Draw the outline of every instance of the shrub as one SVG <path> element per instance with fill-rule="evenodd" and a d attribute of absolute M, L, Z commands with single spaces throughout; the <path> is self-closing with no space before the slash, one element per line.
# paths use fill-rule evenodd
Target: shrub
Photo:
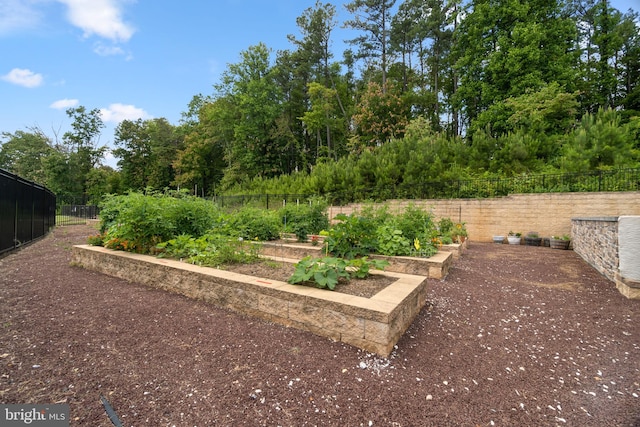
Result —
<path fill-rule="evenodd" d="M 182 234 L 194 235 L 198 236 L 218 225 L 220 221 L 220 212 L 215 205 L 205 200 L 179 193 L 157 193 L 145 194 L 134 192 L 124 195 L 107 197 L 101 208 L 101 229 L 105 234 L 105 246 L 110 248 L 143 253 L 147 253 L 160 242 L 168 240 Z"/>
<path fill-rule="evenodd" d="M 329 231 L 326 239 L 328 251 L 338 257 L 350 259 L 360 256 L 368 255 L 376 250 L 377 244 L 374 231 L 376 227 L 370 218 L 352 214 L 348 216 L 344 214 L 338 214 L 335 218 L 341 222 L 335 223 Z"/>
<path fill-rule="evenodd" d="M 278 216 L 276 212 L 252 207 L 244 207 L 228 215 L 227 215 L 225 224 L 222 230 L 224 234 L 249 240 L 255 240 L 268 241 L 277 239 L 279 236 L 280 226 Z"/>
<path fill-rule="evenodd" d="M 206 234 L 197 238 L 186 235 L 181 235 L 175 238 L 157 245 L 157 248 L 163 251 L 160 256 L 170 257 L 184 260 L 190 263 L 203 266 L 217 267 L 227 264 L 255 262 L 259 260 L 259 245 L 248 242 L 241 238 L 231 238 L 228 236 L 214 233 L 212 234 Z"/>
<path fill-rule="evenodd" d="M 311 199 L 309 203 L 292 205 L 294 204 L 290 204 L 278 210 L 278 213 L 284 232 L 294 233 L 299 241 L 306 241 L 309 234 L 317 234 L 322 230 L 329 228 L 329 221 L 326 213 L 327 205 L 323 199 Z"/>

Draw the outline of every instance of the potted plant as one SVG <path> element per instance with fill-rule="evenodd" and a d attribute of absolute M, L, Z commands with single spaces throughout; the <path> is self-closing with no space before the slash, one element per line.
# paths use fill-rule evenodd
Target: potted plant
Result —
<path fill-rule="evenodd" d="M 507 237 L 508 241 L 509 244 L 514 245 L 520 245 L 521 241 L 521 233 L 517 232 L 510 231 Z"/>
<path fill-rule="evenodd" d="M 463 244 L 466 239 L 468 235 L 465 225 L 465 223 L 457 223 L 451 228 L 450 233 L 451 238 L 454 243 L 456 243 Z"/>
<path fill-rule="evenodd" d="M 529 246 L 540 246 L 541 244 L 542 239 L 537 232 L 530 231 L 525 237 L 525 244 Z"/>
<path fill-rule="evenodd" d="M 562 236 L 551 236 L 550 243 L 550 247 L 553 249 L 560 249 L 565 250 L 569 249 L 570 241 L 571 240 L 569 235 L 566 234 Z"/>
<path fill-rule="evenodd" d="M 493 236 L 493 241 L 494 243 L 503 244 L 505 239 L 505 236 L 500 235 L 497 235 Z"/>

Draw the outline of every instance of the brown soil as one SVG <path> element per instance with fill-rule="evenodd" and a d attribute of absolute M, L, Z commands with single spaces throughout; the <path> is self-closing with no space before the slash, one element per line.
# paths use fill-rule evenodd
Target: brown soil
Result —
<path fill-rule="evenodd" d="M 387 359 L 309 333 L 266 322 L 69 265 L 71 245 L 83 242 L 93 230 L 84 226 L 58 228 L 46 238 L 0 260 L 0 403 L 69 403 L 73 426 L 111 426 L 99 399 L 105 395 L 126 426 L 589 426 L 640 426 L 640 302 L 626 299 L 605 279 L 573 252 L 522 246 L 471 243 L 468 252 L 457 261 L 445 280 L 430 280 L 429 302 Z"/>
<path fill-rule="evenodd" d="M 341 278 L 333 291 L 351 295 L 369 298 L 376 294 L 395 281 L 397 279 L 390 277 L 376 274 L 372 268 L 373 274 L 363 279 L 353 278 L 349 280 Z M 257 277 L 262 277 L 287 282 L 295 270 L 294 264 L 285 262 L 269 261 L 250 264 L 236 264 L 224 266 L 225 270 L 232 271 Z M 315 282 L 305 282 L 298 285 L 305 286 L 316 287 Z"/>

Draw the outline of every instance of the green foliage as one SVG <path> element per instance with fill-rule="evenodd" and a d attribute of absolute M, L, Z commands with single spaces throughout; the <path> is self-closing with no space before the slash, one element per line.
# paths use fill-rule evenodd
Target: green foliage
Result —
<path fill-rule="evenodd" d="M 582 118 L 580 125 L 568 138 L 564 148 L 563 169 L 570 171 L 580 171 L 602 169 L 617 167 L 637 167 L 640 160 L 640 149 L 636 134 L 640 120 L 636 118 L 625 124 L 621 124 L 621 114 L 617 111 L 610 109 L 599 109 L 596 114 L 585 114 Z"/>
<path fill-rule="evenodd" d="M 403 231 L 394 227 L 394 224 L 383 224 L 377 228 L 376 235 L 378 244 L 377 247 L 377 252 L 383 255 L 392 256 L 398 256 L 409 255 L 411 251 L 411 241 L 403 236 Z"/>
<path fill-rule="evenodd" d="M 87 238 L 87 242 L 89 245 L 96 246 L 103 246 L 104 244 L 104 234 L 101 233 L 96 235 L 92 235 Z"/>
<path fill-rule="evenodd" d="M 241 238 L 232 238 L 228 236 L 217 233 L 208 233 L 204 235 L 196 238 L 188 235 L 181 235 L 157 245 L 156 249 L 160 250 L 160 256 L 181 259 L 193 264 L 204 266 L 217 267 L 224 265 L 239 263 L 249 263 L 256 262 L 260 259 L 259 256 L 260 245 L 254 243 L 248 242 Z"/>
<path fill-rule="evenodd" d="M 274 53 L 262 43 L 240 52 L 238 62 L 227 67 L 211 95 L 195 95 L 178 127 L 162 118 L 122 122 L 116 129 L 114 154 L 118 157 L 119 172 L 99 167 L 106 148 L 97 145 L 103 125 L 99 110 L 80 107 L 67 110 L 72 128 L 59 139 L 40 135 L 40 131 L 5 133 L 0 144 L 0 166 L 47 186 L 62 200 L 98 201 L 105 193 L 119 193 L 127 189 L 180 187 L 201 195 L 260 194 L 312 194 L 325 196 L 331 204 L 394 198 L 479 197 L 501 195 L 527 188 L 525 174 L 597 171 L 638 166 L 640 91 L 640 36 L 636 11 L 622 13 L 603 1 L 474 0 L 469 2 L 433 0 L 351 0 L 344 5 L 349 13 L 342 25 L 356 31 L 342 60 L 331 49 L 332 30 L 338 26 L 336 7 L 319 1 L 295 20 L 301 36 L 289 35 L 293 48 Z M 537 186 L 544 191 L 588 190 L 588 185 L 561 182 L 551 187 Z M 473 185 L 461 182 L 480 178 L 501 179 L 515 177 L 508 185 L 487 181 Z M 362 72 L 355 73 L 355 61 L 364 59 Z M 302 225 L 295 234 L 304 235 Z"/>
<path fill-rule="evenodd" d="M 105 246 L 135 252 L 146 253 L 157 244 L 182 234 L 198 236 L 217 226 L 220 220 L 220 213 L 215 205 L 205 200 L 193 197 L 170 193 L 164 194 L 157 193 L 145 194 L 133 192 L 126 195 L 107 197 L 102 205 L 101 212 L 101 231 L 106 232 L 105 239 Z"/>
<path fill-rule="evenodd" d="M 429 241 L 438 235 L 437 230 L 433 218 L 432 212 L 420 208 L 414 205 L 408 205 L 403 212 L 396 217 L 398 227 L 406 238 L 411 241 L 417 238 L 423 241 Z"/>
<path fill-rule="evenodd" d="M 440 241 L 435 238 L 431 240 L 423 241 L 421 242 L 419 238 L 415 238 L 411 252 L 411 256 L 427 258 L 432 256 L 436 254 L 438 250 L 435 244 Z"/>
<path fill-rule="evenodd" d="M 283 225 L 283 231 L 289 233 L 294 233 L 299 241 L 306 241 L 309 234 L 317 234 L 322 230 L 329 228 L 329 222 L 326 211 L 327 207 L 326 201 L 318 198 L 312 198 L 306 203 L 295 204 L 291 203 L 278 210 L 278 214 Z"/>
<path fill-rule="evenodd" d="M 334 218 L 340 222 L 333 225 L 329 231 L 326 240 L 328 247 L 328 251 L 338 257 L 352 259 L 360 256 L 364 256 L 374 252 L 377 247 L 374 231 L 376 227 L 371 218 L 354 214 L 348 216 L 341 213 Z"/>
<path fill-rule="evenodd" d="M 45 185 L 47 184 L 44 160 L 54 149 L 51 145 L 51 141 L 39 129 L 35 129 L 30 132 L 18 131 L 12 134 L 4 132 L 0 134 L 0 168 L 7 170 L 25 179 L 30 180 Z"/>
<path fill-rule="evenodd" d="M 224 228 L 224 232 L 229 235 L 249 240 L 253 240 L 268 241 L 277 239 L 281 230 L 279 218 L 277 212 L 246 206 L 226 216 Z"/>
<path fill-rule="evenodd" d="M 159 189 L 167 187 L 171 184 L 175 174 L 172 164 L 182 144 L 182 137 L 177 134 L 176 128 L 163 118 L 146 120 L 139 119 L 135 121 L 125 120 L 116 126 L 114 143 L 119 148 L 113 149 L 113 155 L 120 159 L 118 163 L 124 181 L 128 189 L 140 191 L 148 187 Z"/>
<path fill-rule="evenodd" d="M 292 284 L 297 284 L 307 282 L 314 282 L 318 288 L 327 288 L 333 291 L 341 278 L 348 280 L 353 277 L 364 279 L 368 276 L 371 268 L 382 270 L 388 265 L 388 261 L 374 260 L 369 260 L 365 257 L 351 260 L 346 260 L 342 258 L 328 257 L 316 258 L 308 256 L 297 263 L 293 275 L 289 278 L 288 282 Z"/>

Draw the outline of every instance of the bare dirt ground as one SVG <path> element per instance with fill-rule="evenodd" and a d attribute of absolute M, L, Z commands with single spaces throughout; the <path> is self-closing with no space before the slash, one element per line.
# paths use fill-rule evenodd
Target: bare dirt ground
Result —
<path fill-rule="evenodd" d="M 111 426 L 99 399 L 105 395 L 126 426 L 599 426 L 640 426 L 640 301 L 628 301 L 607 281 L 573 252 L 531 247 L 473 243 L 444 280 L 431 280 L 428 302 L 388 360 L 305 332 L 254 319 L 175 295 L 120 280 L 69 265 L 72 244 L 86 243 L 86 236 L 95 232 L 89 226 L 60 227 L 44 239 L 0 260 L 0 403 L 69 403 L 72 426 Z"/>

